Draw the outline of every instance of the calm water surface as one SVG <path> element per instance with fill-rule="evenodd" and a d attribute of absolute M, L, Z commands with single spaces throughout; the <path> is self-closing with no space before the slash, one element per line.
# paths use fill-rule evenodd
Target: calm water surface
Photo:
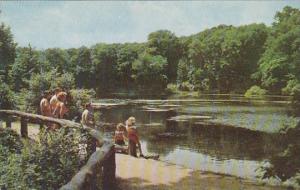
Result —
<path fill-rule="evenodd" d="M 100 109 L 101 114 L 100 118 L 101 122 L 109 123 L 113 126 L 117 123 L 123 122 L 130 116 L 135 116 L 137 120 L 138 131 L 141 137 L 142 148 L 146 154 L 159 154 L 161 160 L 191 168 L 248 178 L 255 179 L 259 172 L 255 170 L 266 160 L 271 156 L 284 150 L 286 146 L 286 138 L 278 132 L 285 126 L 294 125 L 299 119 L 290 116 L 291 109 L 279 99 L 275 99 L 275 101 L 258 100 L 250 101 L 240 97 L 210 97 L 184 98 L 171 97 L 165 100 L 151 99 L 101 99 L 97 101 L 111 106 Z M 105 130 L 105 136 L 112 138 L 114 127 L 107 127 Z M 172 136 L 164 136 L 166 133 Z"/>

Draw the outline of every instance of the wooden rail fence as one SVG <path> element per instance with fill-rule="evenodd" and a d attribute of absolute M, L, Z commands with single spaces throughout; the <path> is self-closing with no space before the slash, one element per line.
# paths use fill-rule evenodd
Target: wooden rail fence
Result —
<path fill-rule="evenodd" d="M 116 169 L 115 156 L 115 152 L 113 143 L 106 141 L 104 141 L 100 132 L 94 129 L 80 124 L 75 122 L 63 119 L 59 119 L 33 114 L 23 112 L 14 110 L 0 110 L 0 118 L 4 119 L 7 128 L 11 128 L 12 118 L 20 118 L 21 127 L 20 130 L 21 136 L 24 138 L 28 138 L 28 123 L 35 123 L 39 124 L 44 125 L 48 123 L 54 123 L 60 125 L 61 127 L 78 128 L 83 128 L 93 137 L 94 141 L 87 146 L 91 146 L 93 151 L 87 162 L 71 180 L 66 184 L 59 189 L 64 190 L 93 190 L 97 189 L 99 182 L 101 182 L 102 189 L 107 190 L 111 190 L 115 189 L 115 173 Z M 98 149 L 96 149 L 96 140 L 101 147 Z"/>

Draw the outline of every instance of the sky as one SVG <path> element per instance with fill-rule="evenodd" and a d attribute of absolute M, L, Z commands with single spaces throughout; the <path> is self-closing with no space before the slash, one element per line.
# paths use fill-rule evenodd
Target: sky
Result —
<path fill-rule="evenodd" d="M 300 8 L 300 0 L 293 1 L 172 1 L 92 1 L 88 2 L 84 1 L 0 1 L 0 21 L 10 26 L 15 40 L 19 46 L 28 46 L 28 44 L 38 49 L 42 49 L 58 47 L 63 48 L 76 48 L 82 46 L 90 46 L 100 42 L 109 43 L 140 42 L 145 42 L 149 33 L 163 29 L 170 30 L 178 36 L 184 36 L 194 34 L 209 28 L 222 24 L 238 26 L 253 23 L 264 23 L 270 26 L 276 12 L 281 10 L 284 6 L 288 5 L 296 8 Z"/>

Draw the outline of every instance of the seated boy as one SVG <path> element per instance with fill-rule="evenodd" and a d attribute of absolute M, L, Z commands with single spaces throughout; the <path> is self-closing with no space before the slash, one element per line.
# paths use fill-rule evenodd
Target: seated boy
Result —
<path fill-rule="evenodd" d="M 117 128 L 115 132 L 114 139 L 115 144 L 122 146 L 125 145 L 125 138 L 127 141 L 127 139 L 124 134 L 125 128 L 125 126 L 121 123 L 120 122 L 117 126 Z"/>

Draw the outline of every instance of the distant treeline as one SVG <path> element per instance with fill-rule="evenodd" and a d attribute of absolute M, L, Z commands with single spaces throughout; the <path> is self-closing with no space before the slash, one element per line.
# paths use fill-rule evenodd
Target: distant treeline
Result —
<path fill-rule="evenodd" d="M 29 82 L 34 75 L 46 75 L 46 73 L 55 71 L 61 74 L 68 74 L 74 77 L 76 88 L 93 88 L 99 93 L 125 91 L 149 90 L 155 93 L 164 91 L 168 87 L 173 89 L 220 93 L 244 93 L 254 85 L 256 90 L 261 90 L 268 94 L 282 94 L 299 96 L 300 88 L 300 10 L 286 6 L 281 12 L 276 13 L 272 26 L 268 27 L 264 24 L 250 24 L 237 27 L 233 26 L 221 25 L 203 31 L 194 35 L 182 37 L 178 37 L 172 32 L 165 30 L 157 31 L 149 34 L 147 43 L 139 43 L 109 44 L 100 43 L 93 46 L 68 49 L 52 48 L 40 51 L 31 47 L 18 47 L 15 43 L 9 28 L 2 23 L 0 30 L 0 73 L 2 79 L 13 91 L 18 92 L 24 88 L 29 88 Z"/>

